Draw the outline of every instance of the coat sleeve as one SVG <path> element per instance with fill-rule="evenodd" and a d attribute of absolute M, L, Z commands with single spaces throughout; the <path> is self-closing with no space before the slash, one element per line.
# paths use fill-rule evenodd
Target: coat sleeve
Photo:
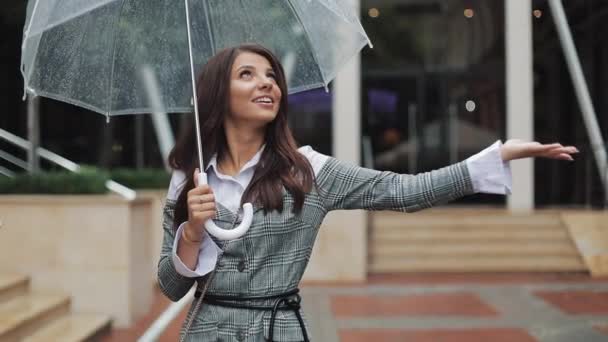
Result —
<path fill-rule="evenodd" d="M 318 192 L 327 211 L 343 209 L 388 210 L 407 212 L 414 212 L 453 200 L 466 195 L 474 193 L 472 182 L 466 163 L 462 162 L 433 171 L 415 175 L 401 174 L 364 168 L 340 161 L 336 158 L 330 157 L 323 167 L 317 179 Z"/>
<path fill-rule="evenodd" d="M 159 263 L 158 264 L 158 281 L 160 289 L 167 297 L 173 301 L 177 301 L 183 297 L 189 290 L 195 282 L 196 278 L 191 278 L 180 275 L 177 271 L 173 263 L 172 256 L 172 250 L 175 234 L 173 227 L 173 222 L 175 202 L 171 200 L 167 200 L 163 212 L 163 228 L 164 234 Z"/>

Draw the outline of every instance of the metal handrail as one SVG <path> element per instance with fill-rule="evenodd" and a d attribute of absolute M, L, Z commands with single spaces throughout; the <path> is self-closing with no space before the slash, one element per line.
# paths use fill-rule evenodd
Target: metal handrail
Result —
<path fill-rule="evenodd" d="M 141 337 L 136 342 L 146 342 L 157 341 L 160 336 L 168 326 L 179 314 L 194 298 L 196 286 L 193 286 L 186 295 L 176 302 L 171 303 L 161 315 L 152 323 Z"/>
<path fill-rule="evenodd" d="M 0 167 L 0 174 L 4 175 L 8 177 L 13 177 L 16 175 L 13 172 L 1 166 Z"/>
<path fill-rule="evenodd" d="M 80 171 L 81 167 L 77 164 L 55 153 L 40 147 L 37 147 L 36 152 L 40 157 L 64 168 L 72 172 L 77 173 Z M 128 200 L 132 200 L 136 198 L 136 192 L 133 190 L 109 179 L 105 184 L 107 189 L 120 195 Z M 0 137 L 16 146 L 26 150 L 31 149 L 31 143 L 28 141 L 5 130 L 0 129 Z M 10 177 L 12 173 L 10 170 L 2 168 L 0 172 Z M 17 158 L 12 157 L 13 161 L 17 161 Z M 2 156 L 7 157 L 4 153 Z"/>
<path fill-rule="evenodd" d="M 16 157 L 10 154 L 0 150 L 0 158 L 1 158 L 13 164 L 26 170 L 29 170 L 29 166 L 27 162 Z"/>

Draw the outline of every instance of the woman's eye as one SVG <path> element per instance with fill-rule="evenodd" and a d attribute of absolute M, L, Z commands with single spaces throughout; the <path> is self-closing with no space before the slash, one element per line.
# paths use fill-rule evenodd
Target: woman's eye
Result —
<path fill-rule="evenodd" d="M 242 71 L 239 76 L 242 78 L 246 77 L 250 77 L 251 76 L 251 72 L 247 70 L 243 71 Z"/>
<path fill-rule="evenodd" d="M 273 73 L 271 73 L 266 76 L 270 78 L 271 78 L 275 80 L 276 80 L 276 75 Z"/>

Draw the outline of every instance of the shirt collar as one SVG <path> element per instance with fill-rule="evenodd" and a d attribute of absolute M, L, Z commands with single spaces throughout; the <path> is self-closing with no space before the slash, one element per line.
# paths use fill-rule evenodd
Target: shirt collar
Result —
<path fill-rule="evenodd" d="M 261 146 L 261 147 L 255 155 L 245 164 L 244 165 L 239 172 L 240 173 L 244 171 L 257 165 L 261 157 L 261 155 L 265 148 L 265 144 Z M 212 166 L 213 168 L 214 172 L 219 173 L 218 167 L 217 164 L 217 153 L 212 156 L 205 170 L 206 173 Z"/>

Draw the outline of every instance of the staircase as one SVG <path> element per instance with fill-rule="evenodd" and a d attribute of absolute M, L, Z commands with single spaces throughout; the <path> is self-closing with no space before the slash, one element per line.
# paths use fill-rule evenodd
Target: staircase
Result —
<path fill-rule="evenodd" d="M 512 214 L 505 210 L 491 209 L 447 208 L 449 209 L 433 209 L 411 214 L 388 212 L 376 212 L 371 215 L 369 266 L 370 273 L 428 272 L 554 272 L 587 271 L 585 265 L 558 213 L 550 211 L 538 211 L 530 214 L 520 215 Z"/>
<path fill-rule="evenodd" d="M 54 293 L 34 293 L 29 290 L 29 277 L 15 275 L 0 274 L 0 341 L 7 342 L 17 341 L 30 342 L 48 342 L 55 341 L 59 342 L 94 341 L 110 330 L 111 321 L 107 316 L 95 314 L 78 314 L 70 312 L 70 298 L 66 295 Z"/>

